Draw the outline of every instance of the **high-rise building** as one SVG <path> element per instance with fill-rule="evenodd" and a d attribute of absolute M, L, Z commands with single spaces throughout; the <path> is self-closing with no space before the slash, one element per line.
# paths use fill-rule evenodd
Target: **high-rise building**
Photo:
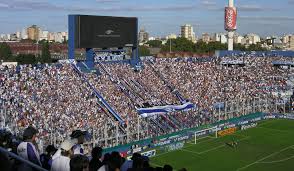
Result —
<path fill-rule="evenodd" d="M 289 48 L 290 50 L 294 50 L 294 36 L 293 34 L 290 38 L 289 44 Z"/>
<path fill-rule="evenodd" d="M 211 38 L 209 34 L 207 33 L 203 33 L 202 36 L 202 41 L 206 43 L 209 43 L 211 40 Z"/>
<path fill-rule="evenodd" d="M 24 28 L 21 33 L 21 39 L 28 39 L 27 29 Z"/>
<path fill-rule="evenodd" d="M 182 26 L 181 27 L 181 37 L 182 37 L 186 38 L 194 43 L 196 43 L 196 38 L 195 34 L 193 30 L 193 27 L 191 25 L 187 24 L 186 24 Z"/>
<path fill-rule="evenodd" d="M 219 42 L 220 40 L 220 38 L 219 33 L 214 33 L 213 38 L 212 36 L 212 41 L 215 42 Z"/>
<path fill-rule="evenodd" d="M 14 33 L 12 34 L 10 34 L 10 39 L 9 40 L 13 41 L 17 41 L 18 39 L 16 34 Z"/>
<path fill-rule="evenodd" d="M 220 41 L 223 45 L 224 44 L 228 43 L 228 38 L 227 34 L 220 34 Z"/>
<path fill-rule="evenodd" d="M 148 32 L 145 31 L 145 29 L 141 29 L 139 33 L 139 41 L 140 43 L 147 42 L 149 38 L 149 36 Z"/>
<path fill-rule="evenodd" d="M 65 39 L 62 33 L 63 32 L 57 32 L 55 35 L 55 36 L 54 40 L 55 38 L 55 42 L 57 42 L 62 43 L 64 40 Z"/>
<path fill-rule="evenodd" d="M 10 34 L 6 34 L 6 39 L 7 41 L 11 40 L 11 35 Z"/>
<path fill-rule="evenodd" d="M 217 42 L 221 42 L 223 44 L 227 43 L 228 38 L 227 37 L 227 33 L 215 33 L 214 38 L 213 36 L 213 41 Z"/>
<path fill-rule="evenodd" d="M 167 41 L 169 39 L 176 39 L 177 37 L 177 35 L 175 34 L 171 34 L 167 36 L 166 37 Z"/>
<path fill-rule="evenodd" d="M 64 40 L 68 40 L 68 32 L 61 32 L 62 35 Z"/>
<path fill-rule="evenodd" d="M 2 42 L 5 38 L 5 34 L 0 34 L 0 39 Z"/>
<path fill-rule="evenodd" d="M 148 41 L 155 40 L 157 39 L 154 37 L 150 37 L 149 36 Z"/>
<path fill-rule="evenodd" d="M 234 41 L 235 44 L 239 44 L 243 41 L 242 40 L 244 37 L 240 35 L 236 34 L 234 34 L 234 39 L 233 37 Z"/>
<path fill-rule="evenodd" d="M 40 33 L 40 37 L 39 40 L 48 40 L 48 38 L 49 32 L 47 31 L 43 31 Z"/>
<path fill-rule="evenodd" d="M 290 40 L 293 35 L 289 34 L 285 35 L 282 37 L 282 42 L 285 48 L 289 48 L 290 46 Z"/>
<path fill-rule="evenodd" d="M 9 41 L 10 39 L 10 34 L 1 34 L 0 36 L 0 40 L 3 41 Z"/>
<path fill-rule="evenodd" d="M 248 34 L 246 36 L 248 39 L 249 44 L 256 44 L 260 42 L 261 40 L 259 35 L 252 33 Z"/>
<path fill-rule="evenodd" d="M 54 41 L 55 41 L 55 33 L 51 32 L 48 34 L 48 41 L 51 41 L 49 42 Z"/>
<path fill-rule="evenodd" d="M 28 26 L 27 31 L 28 39 L 35 40 L 39 40 L 40 28 L 35 25 L 33 25 L 29 27 Z"/>
<path fill-rule="evenodd" d="M 17 31 L 16 34 L 17 39 L 21 39 L 21 32 L 19 31 Z"/>

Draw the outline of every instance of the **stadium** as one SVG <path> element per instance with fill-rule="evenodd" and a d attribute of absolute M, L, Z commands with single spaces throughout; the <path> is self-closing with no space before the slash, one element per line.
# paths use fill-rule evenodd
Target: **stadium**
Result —
<path fill-rule="evenodd" d="M 106 162 L 99 166 L 108 167 L 112 170 L 119 169 L 131 158 L 134 168 L 129 167 L 125 170 L 235 170 L 240 171 L 259 170 L 293 170 L 294 152 L 294 131 L 293 93 L 294 77 L 293 73 L 294 53 L 283 51 L 254 52 L 220 51 L 214 55 L 202 57 L 162 58 L 138 56 L 137 36 L 138 26 L 137 18 L 73 15 L 69 15 L 69 59 L 50 64 L 24 65 L 0 65 L 1 103 L 1 155 L 1 161 L 5 170 L 21 168 L 43 170 L 50 170 L 43 163 L 44 159 L 36 155 L 47 152 L 53 162 L 51 170 L 56 166 L 53 160 L 70 155 L 71 150 L 76 156 L 70 160 L 70 166 L 74 165 L 74 160 L 85 161 L 85 156 L 90 156 L 97 146 L 101 147 Z M 75 60 L 75 48 L 83 48 L 86 52 L 86 61 Z M 52 147 L 56 150 L 52 154 L 48 147 Z M 25 136 L 29 142 L 21 142 Z"/>

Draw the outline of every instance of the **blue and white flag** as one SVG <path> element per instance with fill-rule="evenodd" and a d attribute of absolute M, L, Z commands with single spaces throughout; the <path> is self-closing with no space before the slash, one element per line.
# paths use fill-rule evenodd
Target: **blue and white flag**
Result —
<path fill-rule="evenodd" d="M 142 117 L 146 117 L 154 115 L 163 114 L 174 111 L 184 111 L 189 110 L 193 108 L 195 108 L 195 106 L 194 104 L 190 102 L 187 102 L 181 105 L 171 105 L 161 106 L 157 106 L 146 108 L 138 108 L 137 111 Z"/>

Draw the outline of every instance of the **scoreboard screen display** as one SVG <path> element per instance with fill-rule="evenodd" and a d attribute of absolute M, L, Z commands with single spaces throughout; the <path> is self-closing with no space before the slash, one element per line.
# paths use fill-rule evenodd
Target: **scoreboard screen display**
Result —
<path fill-rule="evenodd" d="M 77 15 L 75 17 L 75 48 L 99 48 L 122 47 L 128 47 L 137 46 L 138 30 L 138 19 L 133 17 L 123 17 L 101 16 Z"/>

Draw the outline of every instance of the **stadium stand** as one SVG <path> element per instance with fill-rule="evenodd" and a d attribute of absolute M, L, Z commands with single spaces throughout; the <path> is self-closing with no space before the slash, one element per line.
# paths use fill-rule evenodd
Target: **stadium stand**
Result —
<path fill-rule="evenodd" d="M 221 110 L 234 108 L 245 103 L 252 103 L 256 98 L 267 99 L 272 102 L 286 102 L 287 93 L 292 93 L 292 68 L 280 68 L 273 65 L 274 61 L 283 61 L 283 64 L 293 63 L 293 58 L 279 57 L 260 57 L 244 56 L 240 59 L 245 65 L 222 65 L 222 60 L 233 61 L 237 59 L 232 57 L 218 58 L 210 58 L 210 60 L 196 60 L 192 58 L 149 58 L 142 61 L 144 67 L 141 71 L 134 70 L 127 64 L 97 62 L 96 68 L 99 70 L 100 74 L 88 72 L 82 74 L 75 64 L 60 64 L 5 66 L 0 66 L 1 126 L 10 130 L 17 136 L 22 135 L 25 128 L 30 125 L 36 128 L 39 133 L 39 138 L 43 147 L 51 144 L 58 145 L 65 141 L 72 131 L 79 129 L 86 130 L 92 134 L 93 138 L 92 146 L 85 148 L 85 154 L 90 152 L 91 147 L 98 145 L 104 148 L 118 145 L 155 136 L 162 135 L 187 128 L 195 127 L 239 116 L 243 113 L 233 112 L 228 115 Z M 142 108 L 183 105 L 186 101 L 195 104 L 195 108 L 187 110 L 172 110 L 167 113 L 163 113 L 141 118 L 137 111 Z M 104 162 L 105 167 L 120 167 L 124 161 L 114 152 L 108 161 Z M 75 160 L 80 160 L 87 164 L 82 157 L 76 156 Z M 269 111 L 282 109 L 268 108 Z M 138 162 L 143 162 L 141 157 Z M 237 103 L 227 103 L 231 101 Z"/>

